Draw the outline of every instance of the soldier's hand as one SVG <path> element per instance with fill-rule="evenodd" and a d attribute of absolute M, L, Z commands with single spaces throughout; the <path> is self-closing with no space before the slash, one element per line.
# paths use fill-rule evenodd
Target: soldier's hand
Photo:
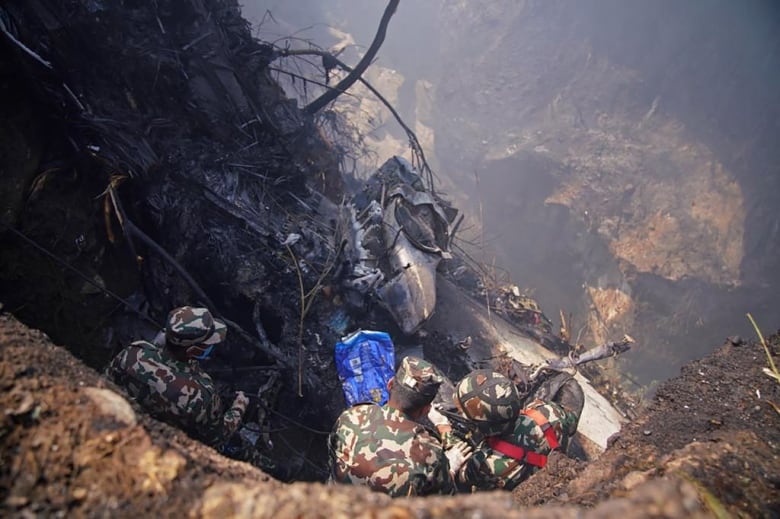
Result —
<path fill-rule="evenodd" d="M 246 409 L 249 403 L 249 399 L 243 391 L 237 391 L 236 394 L 234 401 L 236 406 L 237 405 L 241 406 L 245 409 Z"/>
<path fill-rule="evenodd" d="M 437 406 L 432 405 L 427 415 L 428 420 L 435 426 L 441 436 L 443 437 L 452 431 L 452 427 L 450 422 L 446 416 L 442 414 Z"/>
<path fill-rule="evenodd" d="M 433 425 L 437 426 L 450 426 L 450 423 L 446 416 L 442 414 L 437 406 L 432 405 L 427 415 L 428 418 Z"/>
<path fill-rule="evenodd" d="M 460 469 L 472 453 L 473 449 L 468 443 L 462 441 L 458 441 L 449 449 L 445 453 L 450 465 L 450 473 L 454 476 Z"/>

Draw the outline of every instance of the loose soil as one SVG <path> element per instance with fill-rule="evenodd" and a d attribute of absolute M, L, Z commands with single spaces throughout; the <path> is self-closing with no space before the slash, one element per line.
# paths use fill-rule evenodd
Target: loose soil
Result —
<path fill-rule="evenodd" d="M 66 349 L 52 344 L 44 333 L 27 328 L 8 313 L 0 314 L 0 400 L 3 410 L 0 431 L 0 514 L 12 516 L 74 516 L 187 515 L 195 517 L 324 517 L 347 516 L 396 517 L 441 517 L 453 515 L 492 517 L 703 517 L 724 515 L 774 517 L 780 509 L 780 463 L 780 416 L 771 402 L 780 402 L 780 386 L 761 371 L 767 362 L 760 344 L 725 345 L 707 358 L 687 365 L 680 376 L 664 384 L 637 420 L 627 425 L 600 459 L 587 463 L 555 455 L 546 469 L 525 482 L 513 494 L 497 492 L 449 497 L 394 499 L 359 488 L 310 483 L 281 484 L 253 466 L 224 457 L 180 432 L 147 416 L 133 403 L 117 397 L 123 391 L 73 357 Z M 778 354 L 778 335 L 771 340 L 774 359 Z"/>

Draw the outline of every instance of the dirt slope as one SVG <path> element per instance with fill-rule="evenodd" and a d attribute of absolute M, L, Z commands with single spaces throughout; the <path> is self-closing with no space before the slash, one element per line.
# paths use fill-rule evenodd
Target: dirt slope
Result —
<path fill-rule="evenodd" d="M 528 505 L 551 501 L 593 506 L 609 496 L 625 495 L 632 500 L 636 488 L 648 481 L 671 478 L 689 481 L 715 511 L 724 509 L 732 514 L 754 517 L 776 516 L 780 508 L 778 485 L 780 481 L 780 416 L 771 403 L 780 401 L 780 386 L 761 371 L 767 362 L 761 346 L 756 344 L 735 345 L 728 343 L 706 358 L 686 365 L 679 376 L 664 383 L 638 419 L 627 425 L 600 459 L 586 467 L 566 459 L 561 460 L 562 467 L 538 475 L 521 487 L 515 497 L 520 503 Z M 775 360 L 779 351 L 776 335 L 773 344 Z"/>
<path fill-rule="evenodd" d="M 246 464 L 229 460 L 171 428 L 148 417 L 116 394 L 122 392 L 60 347 L 54 346 L 43 333 L 26 328 L 7 313 L 0 315 L 0 398 L 3 410 L 0 431 L 0 514 L 17 516 L 71 514 L 76 516 L 187 515 L 194 517 L 302 517 L 370 516 L 375 517 L 439 517 L 457 515 L 492 517 L 652 517 L 707 517 L 727 511 L 735 515 L 774 516 L 780 504 L 778 450 L 780 417 L 767 402 L 780 400 L 780 388 L 760 371 L 766 361 L 758 345 L 724 346 L 709 358 L 689 365 L 680 377 L 665 384 L 644 415 L 628 427 L 601 458 L 587 466 L 562 457 L 552 459 L 549 469 L 523 484 L 514 494 L 496 493 L 440 498 L 392 500 L 364 489 L 297 483 L 285 486 Z"/>

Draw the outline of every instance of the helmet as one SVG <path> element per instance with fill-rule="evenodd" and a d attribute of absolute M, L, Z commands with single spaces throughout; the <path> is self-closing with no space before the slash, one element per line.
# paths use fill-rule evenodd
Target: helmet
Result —
<path fill-rule="evenodd" d="M 484 435 L 495 435 L 503 433 L 516 419 L 522 408 L 522 403 L 515 386 L 507 377 L 488 369 L 474 371 L 461 380 L 456 387 L 454 398 L 461 411 Z"/>
<path fill-rule="evenodd" d="M 185 306 L 172 310 L 168 316 L 165 337 L 168 345 L 184 348 L 191 349 L 194 356 L 199 353 L 198 358 L 203 355 L 208 356 L 211 350 L 210 346 L 222 342 L 225 338 L 227 329 L 223 322 L 213 318 L 208 309 Z"/>

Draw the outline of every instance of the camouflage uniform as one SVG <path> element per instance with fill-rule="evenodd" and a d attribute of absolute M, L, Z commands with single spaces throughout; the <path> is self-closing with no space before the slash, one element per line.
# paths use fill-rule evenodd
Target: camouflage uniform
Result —
<path fill-rule="evenodd" d="M 359 404 L 344 411 L 338 419 L 329 438 L 329 451 L 332 479 L 340 483 L 365 485 L 374 490 L 384 492 L 392 496 L 423 495 L 438 493 L 453 493 L 454 486 L 449 470 L 449 465 L 440 441 L 433 433 L 388 403 L 382 406 L 371 404 Z M 432 400 L 443 378 L 430 363 L 412 357 L 405 357 L 395 376 L 394 382 L 421 394 L 429 394 Z"/>
<path fill-rule="evenodd" d="M 223 340 L 225 333 L 224 324 L 214 320 L 206 309 L 183 307 L 170 312 L 166 333 L 166 348 L 161 348 L 145 341 L 136 341 L 119 353 L 112 361 L 107 369 L 107 375 L 123 388 L 154 416 L 179 427 L 200 440 L 212 445 L 217 445 L 234 433 L 240 425 L 248 403 L 246 396 L 238 394 L 227 411 L 223 413 L 222 403 L 212 378 L 203 370 L 195 359 L 180 360 L 172 356 L 168 348 L 195 348 L 200 351 Z"/>
<path fill-rule="evenodd" d="M 483 441 L 470 458 L 463 466 L 457 475 L 458 487 L 464 490 L 480 489 L 478 490 L 503 489 L 511 490 L 540 468 L 527 462 L 516 459 L 493 449 L 487 441 Z M 549 456 L 551 448 L 541 426 L 531 417 L 525 414 L 520 414 L 515 421 L 513 427 L 506 432 L 495 437 L 530 452 Z M 574 435 L 579 417 L 556 403 L 537 400 L 527 406 L 525 412 L 530 409 L 540 412 L 552 428 L 559 444 L 565 449 L 569 439 Z"/>

